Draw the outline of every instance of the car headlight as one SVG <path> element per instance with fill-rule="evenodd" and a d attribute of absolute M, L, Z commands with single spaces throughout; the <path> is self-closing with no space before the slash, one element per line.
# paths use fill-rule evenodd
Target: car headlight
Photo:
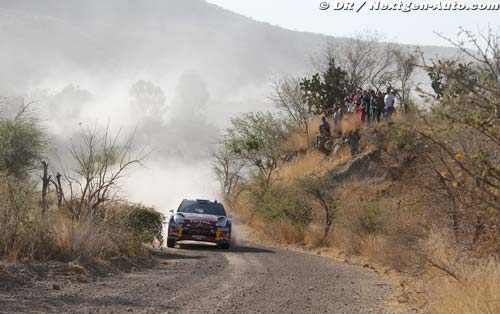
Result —
<path fill-rule="evenodd" d="M 176 214 L 174 217 L 174 222 L 177 224 L 183 224 L 184 222 L 184 216 L 180 215 L 181 214 Z"/>
<path fill-rule="evenodd" d="M 217 227 L 225 227 L 227 223 L 227 219 L 223 217 L 222 217 L 218 219 L 217 224 L 216 222 Z"/>

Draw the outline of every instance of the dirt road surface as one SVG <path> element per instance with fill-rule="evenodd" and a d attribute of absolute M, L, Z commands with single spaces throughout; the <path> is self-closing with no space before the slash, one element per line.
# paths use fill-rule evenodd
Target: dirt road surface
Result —
<path fill-rule="evenodd" d="M 390 313 L 385 309 L 383 298 L 390 290 L 376 273 L 344 263 L 334 262 L 325 258 L 272 248 L 267 248 L 250 245 L 240 245 L 229 251 L 223 251 L 212 247 L 189 244 L 181 249 L 168 249 L 155 253 L 158 261 L 157 267 L 104 278 L 86 283 L 42 281 L 30 287 L 7 292 L 0 292 L 0 313 L 77 313 L 81 314 L 118 313 L 166 314 L 171 313 L 338 313 L 354 314 L 367 313 Z"/>

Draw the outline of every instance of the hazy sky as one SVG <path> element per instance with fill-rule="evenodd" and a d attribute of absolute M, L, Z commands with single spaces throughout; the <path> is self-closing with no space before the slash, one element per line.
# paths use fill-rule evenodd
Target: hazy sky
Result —
<path fill-rule="evenodd" d="M 331 6 L 329 10 L 323 11 L 319 9 L 321 1 L 317 0 L 207 0 L 207 2 L 213 3 L 232 11 L 251 17 L 256 20 L 263 21 L 276 25 L 295 30 L 317 32 L 337 36 L 351 36 L 356 33 L 368 30 L 375 30 L 384 35 L 386 40 L 412 44 L 446 45 L 446 42 L 436 36 L 435 31 L 451 36 L 457 35 L 459 25 L 472 30 L 486 30 L 489 25 L 496 28 L 499 26 L 500 11 L 415 11 L 406 13 L 398 11 L 372 11 L 368 9 L 373 1 L 369 0 L 360 13 L 332 10 L 335 1 L 328 1 Z M 463 0 L 458 3 L 469 4 L 500 3 L 500 1 L 488 0 Z M 435 4 L 438 0 L 420 0 L 413 2 Z M 365 0 L 353 0 L 356 10 Z M 383 3 L 390 3 L 389 0 L 383 0 Z M 449 0 L 442 0 L 443 4 Z M 402 1 L 392 0 L 397 3 Z M 407 3 L 412 1 L 403 1 Z"/>

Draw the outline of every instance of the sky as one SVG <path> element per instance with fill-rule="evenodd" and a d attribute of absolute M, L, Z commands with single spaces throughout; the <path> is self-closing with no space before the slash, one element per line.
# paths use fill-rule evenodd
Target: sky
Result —
<path fill-rule="evenodd" d="M 252 18 L 261 21 L 293 30 L 313 32 L 336 36 L 349 37 L 361 32 L 368 30 L 382 34 L 385 40 L 408 44 L 425 45 L 447 45 L 447 42 L 434 33 L 438 32 L 448 37 L 453 37 L 457 35 L 460 26 L 473 31 L 485 31 L 490 26 L 494 28 L 499 28 L 500 11 L 414 11 L 406 13 L 398 11 L 373 11 L 369 9 L 373 1 L 369 0 L 359 13 L 344 11 L 336 11 L 332 10 L 335 1 L 328 1 L 331 9 L 325 10 L 320 10 L 320 4 L 326 1 L 314 0 L 207 0 L 207 2 L 212 3 L 232 11 Z M 478 4 L 500 3 L 498 0 L 463 0 L 457 2 L 465 5 Z M 365 0 L 353 0 L 355 11 Z M 414 1 L 414 2 L 435 4 L 437 0 Z M 442 0 L 443 5 L 447 1 L 452 3 L 457 1 Z M 391 3 L 390 0 L 383 0 L 383 3 Z M 393 2 L 400 3 L 401 1 L 393 0 Z M 407 3 L 412 1 L 403 1 Z"/>

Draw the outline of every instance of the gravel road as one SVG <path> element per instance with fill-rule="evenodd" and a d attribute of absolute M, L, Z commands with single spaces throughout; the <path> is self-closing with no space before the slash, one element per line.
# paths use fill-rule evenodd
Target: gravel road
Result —
<path fill-rule="evenodd" d="M 374 272 L 344 263 L 339 263 L 317 256 L 302 254 L 280 249 L 259 247 L 251 245 L 241 245 L 229 251 L 222 251 L 212 247 L 189 244 L 181 249 L 168 249 L 155 253 L 158 263 L 154 268 L 103 278 L 86 283 L 42 281 L 31 287 L 7 292 L 0 292 L 0 313 L 93 313 L 141 313 L 145 314 L 176 313 L 358 313 L 390 313 L 384 308 L 383 299 L 389 288 Z"/>

